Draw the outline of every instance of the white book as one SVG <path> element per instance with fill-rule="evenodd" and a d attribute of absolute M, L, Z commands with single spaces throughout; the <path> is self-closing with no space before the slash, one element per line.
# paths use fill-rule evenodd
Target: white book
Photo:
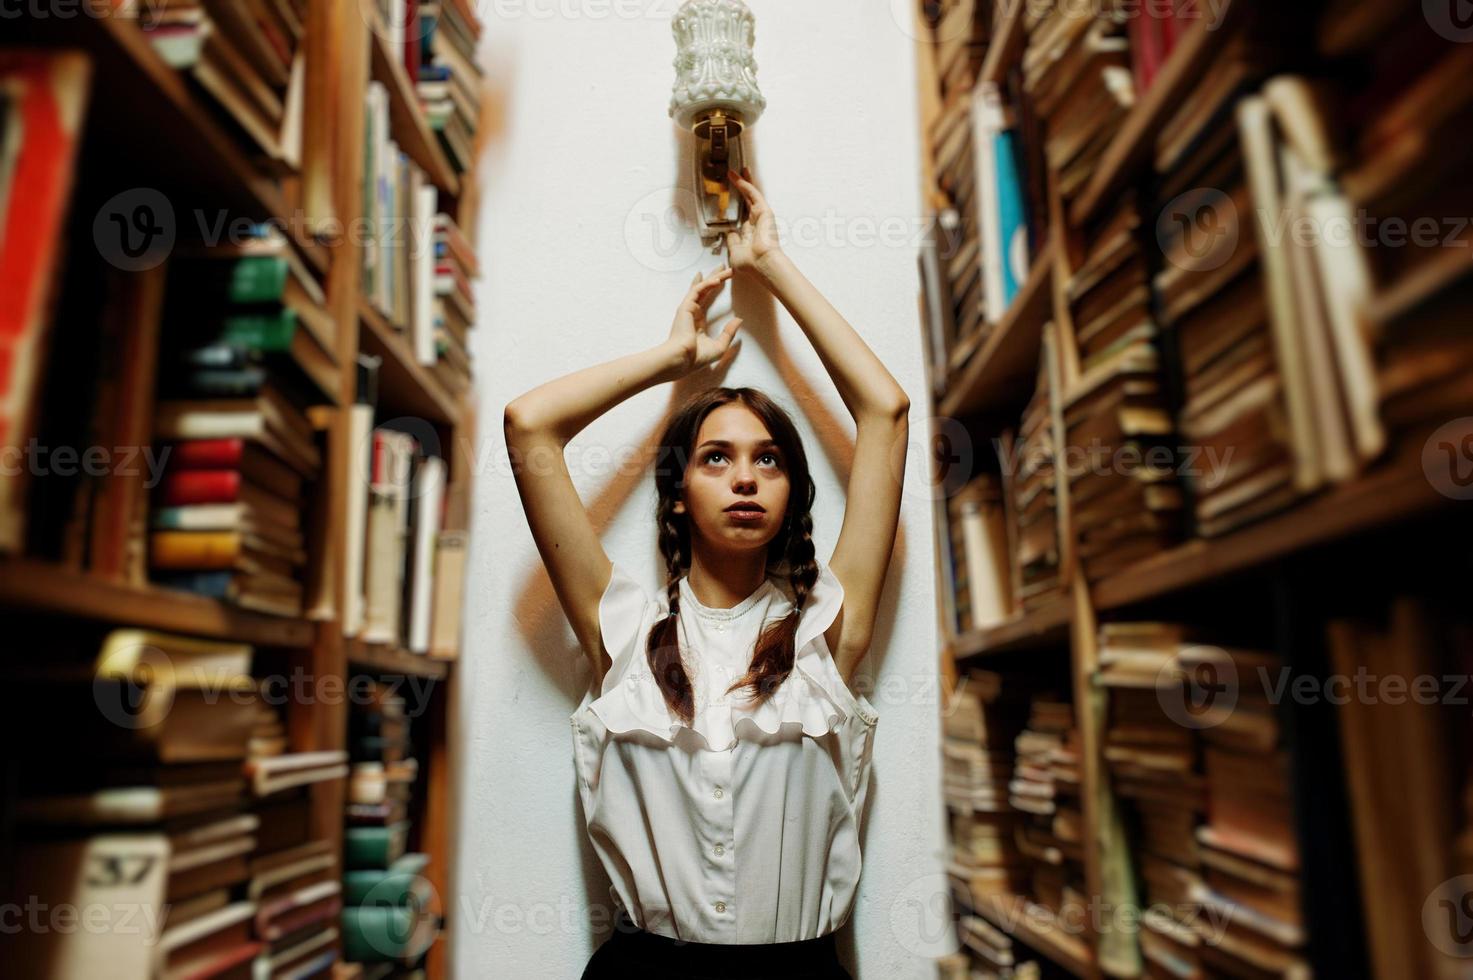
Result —
<path fill-rule="evenodd" d="M 370 466 L 374 409 L 372 405 L 356 404 L 349 409 L 349 478 L 347 491 L 346 540 L 347 556 L 343 629 L 345 636 L 356 637 L 363 628 L 365 600 L 365 544 L 367 536 Z"/>
<path fill-rule="evenodd" d="M 412 340 L 417 359 L 422 365 L 434 365 L 437 359 L 434 330 L 436 293 L 435 216 L 437 204 L 437 190 L 427 182 L 416 189 L 411 230 L 412 238 L 414 280 L 412 286 L 413 301 Z"/>
<path fill-rule="evenodd" d="M 446 467 L 443 459 L 429 456 L 420 467 L 417 483 L 414 550 L 409 617 L 409 650 L 414 653 L 428 654 L 431 634 L 435 544 L 440 530 L 440 516 L 445 494 Z"/>

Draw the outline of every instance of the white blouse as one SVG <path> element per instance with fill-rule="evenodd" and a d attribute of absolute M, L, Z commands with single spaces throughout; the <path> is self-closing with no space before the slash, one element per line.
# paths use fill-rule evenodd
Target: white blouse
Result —
<path fill-rule="evenodd" d="M 618 563 L 598 609 L 603 642 L 613 661 L 595 698 L 592 684 L 571 717 L 579 791 L 592 845 L 611 880 L 610 896 L 638 927 L 685 941 L 733 944 L 775 943 L 815 938 L 841 928 L 852 909 L 861 869 L 860 826 L 869 780 L 877 712 L 865 696 L 853 694 L 839 673 L 823 636 L 841 609 L 844 589 L 820 558 L 819 575 L 796 629 L 794 668 L 770 699 L 754 709 L 746 692 L 722 693 L 746 671 L 762 626 L 791 612 L 792 598 L 770 575 L 753 594 L 727 610 L 701 605 L 685 577 L 680 580 L 680 642 L 695 698 L 694 724 L 686 727 L 665 703 L 648 665 L 644 643 L 656 620 L 668 614 L 668 597 L 646 591 Z"/>

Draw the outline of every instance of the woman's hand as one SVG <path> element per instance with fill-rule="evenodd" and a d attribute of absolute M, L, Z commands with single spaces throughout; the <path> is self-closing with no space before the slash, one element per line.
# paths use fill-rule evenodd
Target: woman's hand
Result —
<path fill-rule="evenodd" d="M 735 273 L 731 267 L 724 267 L 703 278 L 698 273 L 677 311 L 668 342 L 681 356 L 681 376 L 716 361 L 727 351 L 742 321 L 737 317 L 728 322 L 717 338 L 709 337 L 706 314 L 724 284 Z"/>
<path fill-rule="evenodd" d="M 745 167 L 741 175 L 728 168 L 728 179 L 746 199 L 748 210 L 748 220 L 742 224 L 739 230 L 726 233 L 728 260 L 732 268 L 762 271 L 762 266 L 781 254 L 778 238 L 775 215 L 762 193 L 750 179 L 750 169 Z"/>

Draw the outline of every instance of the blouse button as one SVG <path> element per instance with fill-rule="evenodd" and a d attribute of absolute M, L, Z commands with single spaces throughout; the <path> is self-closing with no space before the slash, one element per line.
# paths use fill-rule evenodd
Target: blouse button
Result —
<path fill-rule="evenodd" d="M 725 913 L 727 907 L 725 901 L 718 901 L 715 905 L 715 909 L 717 913 Z"/>
<path fill-rule="evenodd" d="M 714 788 L 713 794 L 716 799 L 721 799 L 724 794 L 723 789 L 719 786 Z"/>
<path fill-rule="evenodd" d="M 725 853 L 725 849 L 724 844 L 719 842 L 715 844 L 714 849 L 715 854 L 719 856 L 723 855 Z"/>

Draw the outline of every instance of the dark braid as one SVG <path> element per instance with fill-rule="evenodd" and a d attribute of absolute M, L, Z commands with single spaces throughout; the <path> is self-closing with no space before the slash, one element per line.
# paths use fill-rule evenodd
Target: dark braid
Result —
<path fill-rule="evenodd" d="M 727 690 L 749 687 L 758 704 L 772 696 L 794 666 L 796 628 L 818 576 L 812 533 L 811 509 L 816 493 L 799 434 L 786 412 L 762 392 L 752 388 L 721 388 L 698 393 L 672 418 L 662 438 L 656 469 L 658 546 L 666 565 L 668 614 L 652 627 L 646 642 L 647 662 L 669 708 L 688 725 L 693 722 L 695 709 L 693 687 L 679 651 L 679 583 L 691 564 L 691 535 L 688 515 L 677 514 L 673 508 L 685 489 L 685 468 L 703 419 L 718 406 L 738 401 L 760 417 L 781 449 L 791 487 L 783 525 L 768 546 L 767 574 L 775 574 L 774 566 L 787 567 L 786 577 L 795 597 L 790 615 L 765 627 L 757 641 L 747 673 Z"/>

